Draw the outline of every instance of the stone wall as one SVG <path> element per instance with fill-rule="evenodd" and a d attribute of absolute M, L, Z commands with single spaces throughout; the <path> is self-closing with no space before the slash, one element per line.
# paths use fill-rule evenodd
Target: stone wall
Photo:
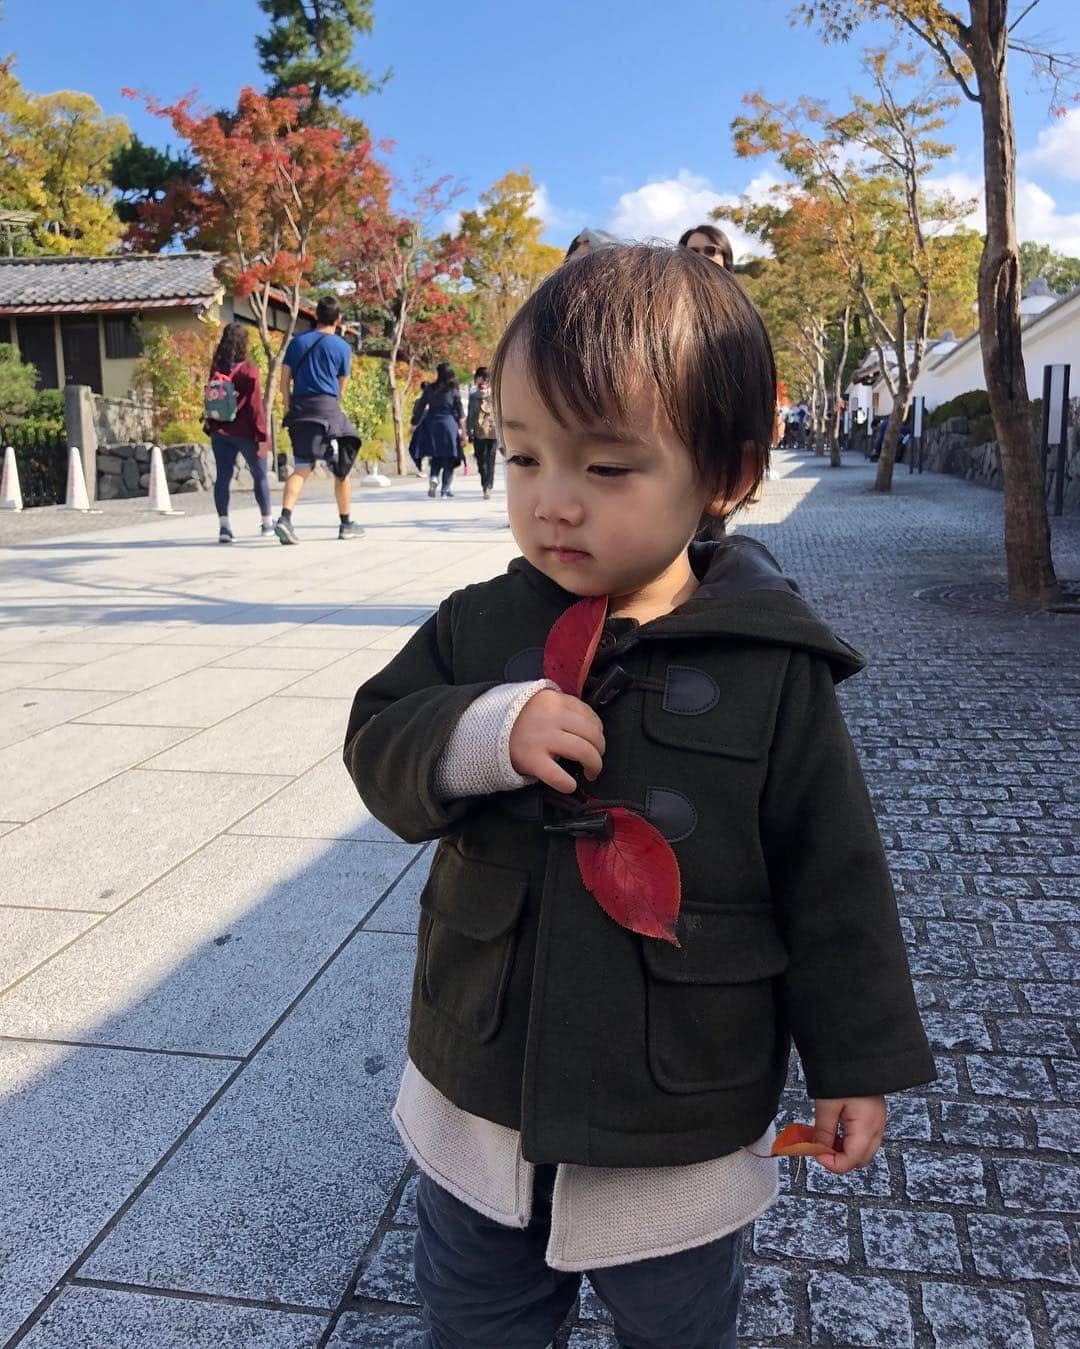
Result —
<path fill-rule="evenodd" d="M 993 441 L 973 446 L 969 445 L 968 424 L 964 417 L 956 417 L 928 430 L 924 438 L 924 467 L 929 470 L 960 477 L 1001 491 L 1003 486 L 998 445 Z M 1080 510 L 1080 417 L 1074 401 L 1074 414 L 1068 432 L 1068 450 L 1066 455 L 1064 505 L 1066 510 Z M 1053 503 L 1053 475 L 1056 465 L 1057 449 L 1051 449 L 1048 470 L 1048 502 Z"/>
<path fill-rule="evenodd" d="M 128 399 L 110 399 L 97 394 L 93 396 L 95 426 L 99 443 L 103 445 L 124 444 L 150 441 L 154 435 L 153 405 Z"/>
<path fill-rule="evenodd" d="M 99 500 L 107 500 L 148 495 L 152 444 L 145 442 L 111 444 L 100 447 L 97 456 L 97 492 Z M 209 445 L 189 444 L 162 448 L 169 493 L 179 493 L 211 490 L 214 482 L 214 460 Z M 251 485 L 250 475 L 245 466 L 237 474 L 236 486 Z"/>

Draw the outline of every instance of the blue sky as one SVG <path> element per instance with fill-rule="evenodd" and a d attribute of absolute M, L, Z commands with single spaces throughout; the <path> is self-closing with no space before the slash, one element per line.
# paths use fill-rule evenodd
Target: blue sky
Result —
<path fill-rule="evenodd" d="M 691 0 L 667 8 L 649 0 L 547 0 L 545 4 L 376 0 L 376 33 L 360 43 L 361 58 L 373 71 L 395 70 L 385 92 L 356 105 L 376 136 L 396 141 L 395 167 L 451 173 L 465 184 L 464 205 L 507 170 L 528 165 L 542 189 L 539 203 L 551 242 L 562 244 L 584 223 L 636 237 L 675 235 L 722 199 L 764 184 L 768 163 L 735 159 L 728 129 L 744 91 L 760 87 L 769 97 L 820 96 L 838 102 L 859 83 L 858 45 L 826 47 L 814 33 L 788 26 L 789 0 Z M 71 87 L 91 92 L 108 112 L 124 114 L 143 138 L 166 144 L 169 129 L 120 96 L 120 87 L 131 84 L 167 99 L 196 88 L 211 107 L 232 101 L 240 83 L 261 83 L 252 37 L 266 22 L 254 0 L 148 0 L 48 0 L 4 0 L 0 51 L 13 51 L 22 83 L 38 92 Z M 1021 60 L 1013 64 L 1013 87 L 1020 154 L 1019 232 L 1080 255 L 1080 106 L 1063 119 L 1050 117 L 1045 93 L 1030 87 Z M 974 191 L 981 172 L 977 107 L 964 104 L 948 133 L 958 150 L 943 171 L 960 192 Z M 1043 0 L 1024 31 L 1054 37 L 1071 49 L 1080 49 L 1080 7 L 1075 0 Z M 864 43 L 889 36 L 866 29 Z"/>

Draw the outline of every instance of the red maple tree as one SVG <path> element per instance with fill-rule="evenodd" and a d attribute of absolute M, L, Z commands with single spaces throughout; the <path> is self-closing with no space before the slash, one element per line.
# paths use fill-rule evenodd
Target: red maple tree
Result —
<path fill-rule="evenodd" d="M 185 197 L 184 208 L 197 213 L 199 240 L 223 254 L 218 273 L 233 294 L 249 299 L 269 368 L 263 395 L 269 422 L 284 351 L 295 330 L 305 288 L 310 284 L 315 263 L 324 251 L 326 233 L 336 217 L 359 212 L 378 214 L 388 209 L 389 175 L 374 155 L 371 140 L 356 140 L 350 131 L 330 125 L 311 125 L 305 118 L 310 99 L 303 88 L 274 98 L 244 87 L 234 114 L 196 110 L 191 95 L 168 105 L 143 95 L 150 113 L 168 119 L 202 173 L 202 184 Z M 284 328 L 274 326 L 277 314 L 285 318 Z"/>
<path fill-rule="evenodd" d="M 408 471 L 402 397 L 417 368 L 428 368 L 441 358 L 460 364 L 476 354 L 471 342 L 467 298 L 455 288 L 462 277 L 466 251 L 465 241 L 434 233 L 462 189 L 447 176 L 406 192 L 396 180 L 387 196 L 351 205 L 327 231 L 327 255 L 341 275 L 350 279 L 357 308 L 363 317 L 366 351 L 387 361 L 398 472 Z M 390 203 L 391 195 L 405 203 L 401 209 Z"/>

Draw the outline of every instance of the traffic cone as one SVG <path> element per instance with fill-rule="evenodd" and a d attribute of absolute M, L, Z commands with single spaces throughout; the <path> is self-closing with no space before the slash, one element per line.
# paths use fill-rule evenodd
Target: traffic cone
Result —
<path fill-rule="evenodd" d="M 167 483 L 167 478 L 161 448 L 154 444 L 152 448 L 148 510 L 164 515 L 182 515 L 184 512 L 174 510 L 171 505 L 171 499 Z"/>
<path fill-rule="evenodd" d="M 23 510 L 23 502 L 13 446 L 8 446 L 5 450 L 2 474 L 0 478 L 0 509 L 19 511 Z"/>
<path fill-rule="evenodd" d="M 80 450 L 73 445 L 69 450 L 69 459 L 64 508 L 80 511 L 87 514 L 91 511 L 84 474 Z"/>

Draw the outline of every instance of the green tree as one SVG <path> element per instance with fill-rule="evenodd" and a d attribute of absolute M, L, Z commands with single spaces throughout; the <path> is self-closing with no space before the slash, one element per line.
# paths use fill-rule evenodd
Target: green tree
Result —
<path fill-rule="evenodd" d="M 1016 145 L 1007 64 L 1010 51 L 1022 55 L 1049 86 L 1052 106 L 1061 104 L 1065 90 L 1080 81 L 1080 56 L 1052 49 L 1036 37 L 1027 40 L 1019 30 L 1041 0 L 1018 0 L 1019 14 L 1005 0 L 959 0 L 955 8 L 944 0 L 797 0 L 795 10 L 823 30 L 826 39 L 846 40 L 863 20 L 885 18 L 902 34 L 930 48 L 942 75 L 979 109 L 982 131 L 987 231 L 979 271 L 979 333 L 984 372 L 1002 464 L 1005 505 L 1005 546 L 1010 596 L 1034 604 L 1059 597 L 1053 564 L 1041 459 L 1036 442 L 1022 348 L 1020 313 L 1020 258 L 1016 230 Z"/>
<path fill-rule="evenodd" d="M 115 192 L 113 207 L 119 219 L 126 227 L 125 244 L 138 251 L 157 251 L 187 236 L 197 224 L 197 213 L 177 210 L 178 199 L 183 196 L 194 197 L 191 189 L 198 188 L 201 176 L 199 168 L 188 156 L 158 149 L 133 135 L 129 142 L 119 147 L 109 163 L 109 177 Z"/>
<path fill-rule="evenodd" d="M 893 404 L 879 462 L 875 491 L 891 491 L 893 465 L 911 394 L 925 355 L 933 294 L 949 282 L 965 247 L 951 233 L 971 207 L 944 194 L 929 196 L 924 189 L 926 171 L 952 151 L 936 137 L 954 100 L 926 87 L 901 95 L 900 88 L 918 74 L 918 63 L 889 65 L 886 53 L 868 52 L 864 65 L 873 82 L 875 97 L 854 96 L 850 109 L 838 117 L 815 100 L 801 99 L 793 106 L 768 103 L 760 94 L 746 97 L 752 115 L 734 120 L 737 154 L 775 153 L 802 190 L 823 203 L 820 219 L 822 247 L 834 249 L 846 268 Z M 856 164 L 850 155 L 853 147 L 862 152 L 863 162 Z"/>
<path fill-rule="evenodd" d="M 375 78 L 352 59 L 355 37 L 370 34 L 373 28 L 372 0 L 259 0 L 259 7 L 271 20 L 270 32 L 255 39 L 261 67 L 270 79 L 269 96 L 276 97 L 303 86 L 309 93 L 309 116 L 315 121 L 326 114 L 326 104 L 339 104 L 353 95 L 363 96 L 383 88 L 391 72 Z"/>
<path fill-rule="evenodd" d="M 480 196 L 479 210 L 463 212 L 458 236 L 466 250 L 465 275 L 474 287 L 474 314 L 479 337 L 492 348 L 516 311 L 549 272 L 562 262 L 562 251 L 542 242 L 543 222 L 535 212 L 536 186 L 529 171 L 525 169 L 504 175 Z"/>
<path fill-rule="evenodd" d="M 8 343 L 0 343 L 0 417 L 20 417 L 28 411 L 35 398 L 37 382 L 36 370 L 32 365 L 23 362 L 17 347 Z"/>
<path fill-rule="evenodd" d="M 1026 288 L 1035 278 L 1042 277 L 1051 288 L 1062 294 L 1067 294 L 1080 284 L 1080 258 L 1064 255 L 1048 245 L 1030 241 L 1019 243 L 1019 251 L 1021 270 L 1021 287 Z"/>

